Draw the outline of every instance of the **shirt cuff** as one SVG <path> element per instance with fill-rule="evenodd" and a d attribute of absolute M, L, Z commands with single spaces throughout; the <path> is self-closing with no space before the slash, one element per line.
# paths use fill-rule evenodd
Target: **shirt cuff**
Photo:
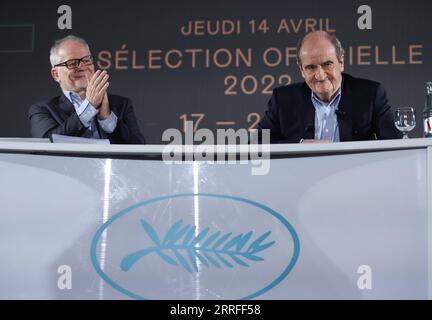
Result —
<path fill-rule="evenodd" d="M 113 132 L 115 129 L 117 125 L 117 121 L 118 119 L 114 112 L 111 111 L 110 115 L 105 119 L 104 120 L 98 119 L 98 121 L 103 131 L 109 134 Z"/>
<path fill-rule="evenodd" d="M 93 105 L 88 102 L 88 100 L 84 100 L 78 108 L 74 108 L 80 120 L 85 127 L 88 128 L 90 127 L 94 117 L 95 117 L 98 112 L 98 111 Z"/>

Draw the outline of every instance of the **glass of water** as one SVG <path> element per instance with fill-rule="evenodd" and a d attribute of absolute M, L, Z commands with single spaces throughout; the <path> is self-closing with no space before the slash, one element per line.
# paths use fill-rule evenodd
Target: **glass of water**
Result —
<path fill-rule="evenodd" d="M 395 110 L 395 124 L 397 129 L 403 133 L 403 139 L 408 139 L 408 132 L 409 132 L 415 128 L 416 122 L 414 109 L 411 107 L 400 107 Z"/>

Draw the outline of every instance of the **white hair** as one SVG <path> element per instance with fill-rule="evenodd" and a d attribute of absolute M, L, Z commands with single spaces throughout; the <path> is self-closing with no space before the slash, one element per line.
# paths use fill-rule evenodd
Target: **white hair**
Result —
<path fill-rule="evenodd" d="M 49 57 L 51 65 L 53 68 L 56 64 L 60 63 L 60 59 L 58 55 L 58 50 L 59 48 L 64 42 L 69 41 L 74 41 L 79 42 L 85 45 L 89 51 L 90 53 L 90 49 L 89 46 L 86 41 L 82 38 L 73 35 L 69 35 L 65 37 L 57 40 L 56 40 L 52 46 L 50 50 L 50 57 Z"/>

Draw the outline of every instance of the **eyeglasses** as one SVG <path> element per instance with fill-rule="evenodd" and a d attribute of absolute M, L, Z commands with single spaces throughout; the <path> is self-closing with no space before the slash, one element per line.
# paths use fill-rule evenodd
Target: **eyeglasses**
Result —
<path fill-rule="evenodd" d="M 89 55 L 79 59 L 72 59 L 53 66 L 55 67 L 64 66 L 68 69 L 77 69 L 82 61 L 84 65 L 91 65 L 93 64 L 95 59 L 92 55 Z"/>

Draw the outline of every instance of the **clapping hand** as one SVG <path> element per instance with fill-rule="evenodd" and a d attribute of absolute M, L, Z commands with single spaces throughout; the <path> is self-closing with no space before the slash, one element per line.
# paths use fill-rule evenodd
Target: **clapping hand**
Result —
<path fill-rule="evenodd" d="M 90 79 L 88 74 L 86 74 L 88 83 L 86 91 L 86 98 L 89 102 L 92 105 L 96 108 L 100 107 L 103 100 L 106 95 L 107 89 L 109 85 L 108 80 L 109 77 L 106 71 L 97 70 Z"/>
<path fill-rule="evenodd" d="M 106 90 L 102 100 L 101 105 L 99 109 L 98 118 L 102 120 L 103 120 L 109 117 L 110 113 L 111 113 L 110 110 L 108 98 L 108 97 Z"/>

